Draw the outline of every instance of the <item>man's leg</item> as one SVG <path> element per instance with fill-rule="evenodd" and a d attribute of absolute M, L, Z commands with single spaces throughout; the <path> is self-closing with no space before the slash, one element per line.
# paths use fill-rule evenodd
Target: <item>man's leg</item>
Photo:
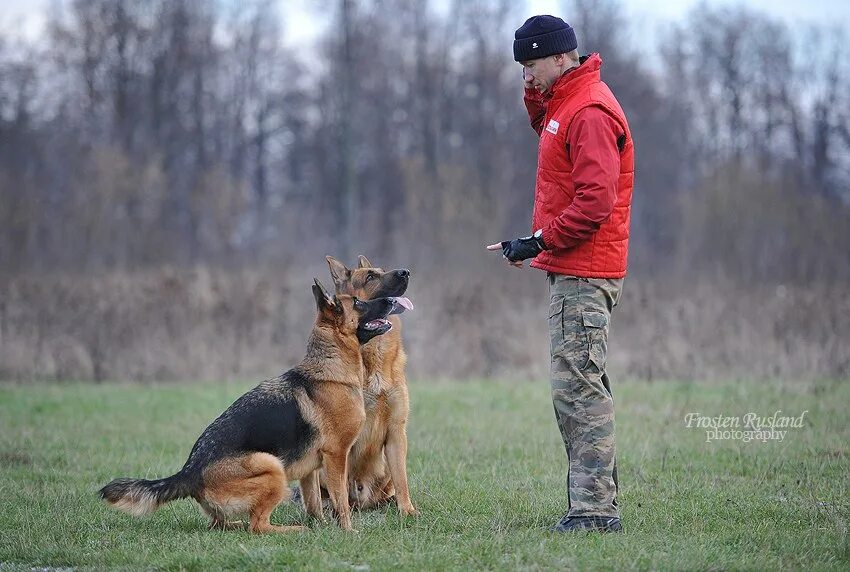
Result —
<path fill-rule="evenodd" d="M 550 277 L 550 306 L 549 319 L 551 350 L 551 380 L 553 404 L 568 456 L 569 517 L 587 516 L 618 517 L 613 400 L 606 371 L 607 341 L 611 312 L 618 300 L 623 280 L 583 279 L 554 275 Z"/>

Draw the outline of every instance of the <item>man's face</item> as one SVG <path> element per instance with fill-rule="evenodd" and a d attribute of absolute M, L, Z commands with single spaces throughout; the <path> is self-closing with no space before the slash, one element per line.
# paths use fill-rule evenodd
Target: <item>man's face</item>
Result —
<path fill-rule="evenodd" d="M 520 62 L 523 67 L 523 76 L 527 86 L 535 88 L 538 92 L 543 93 L 549 90 L 563 72 L 564 54 L 557 54 L 548 57 L 532 60 Z"/>

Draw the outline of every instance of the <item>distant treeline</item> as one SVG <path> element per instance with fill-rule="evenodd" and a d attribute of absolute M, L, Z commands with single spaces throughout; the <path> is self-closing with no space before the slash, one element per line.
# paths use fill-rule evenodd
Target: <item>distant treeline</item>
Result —
<path fill-rule="evenodd" d="M 482 245 L 528 232 L 537 144 L 522 107 L 520 69 L 511 59 L 512 34 L 523 18 L 515 2 L 453 0 L 444 12 L 425 0 L 337 0 L 326 9 L 316 6 L 311 17 L 334 19 L 314 45 L 286 47 L 280 30 L 287 3 L 198 0 L 77 0 L 50 8 L 45 36 L 27 45 L 0 38 L 0 270 L 5 274 L 49 270 L 125 270 L 171 265 L 257 266 L 315 262 L 328 252 L 350 259 L 358 253 L 420 267 L 476 268 L 490 263 Z M 562 15 L 576 28 L 582 52 L 601 52 L 604 76 L 627 112 L 636 141 L 637 171 L 633 224 L 632 271 L 640 274 L 718 272 L 745 281 L 850 278 L 850 65 L 845 55 L 848 36 L 842 29 L 788 27 L 770 15 L 739 7 L 700 6 L 657 38 L 658 53 L 644 40 L 655 33 L 634 29 L 615 0 L 577 0 Z"/>

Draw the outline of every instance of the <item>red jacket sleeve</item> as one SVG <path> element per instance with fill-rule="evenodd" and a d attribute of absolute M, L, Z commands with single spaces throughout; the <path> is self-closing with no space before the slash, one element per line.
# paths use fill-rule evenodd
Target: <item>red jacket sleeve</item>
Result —
<path fill-rule="evenodd" d="M 538 136 L 541 134 L 545 117 L 547 99 L 534 88 L 525 89 L 524 101 L 532 128 L 537 132 Z"/>
<path fill-rule="evenodd" d="M 616 203 L 620 164 L 620 154 L 617 141 L 624 133 L 618 122 L 601 107 L 591 106 L 579 111 L 571 122 L 567 135 L 568 151 L 573 166 L 572 177 L 576 195 L 571 204 L 543 230 L 542 238 L 547 249 L 572 247 L 592 236 L 612 212 Z"/>

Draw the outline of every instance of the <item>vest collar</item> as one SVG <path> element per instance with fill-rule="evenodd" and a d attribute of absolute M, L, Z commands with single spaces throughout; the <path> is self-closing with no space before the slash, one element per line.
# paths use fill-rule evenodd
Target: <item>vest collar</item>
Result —
<path fill-rule="evenodd" d="M 601 57 L 597 52 L 581 58 L 579 66 L 571 69 L 564 73 L 553 85 L 550 91 L 552 99 L 559 99 L 568 96 L 581 86 L 600 81 L 600 70 L 602 63 Z"/>

